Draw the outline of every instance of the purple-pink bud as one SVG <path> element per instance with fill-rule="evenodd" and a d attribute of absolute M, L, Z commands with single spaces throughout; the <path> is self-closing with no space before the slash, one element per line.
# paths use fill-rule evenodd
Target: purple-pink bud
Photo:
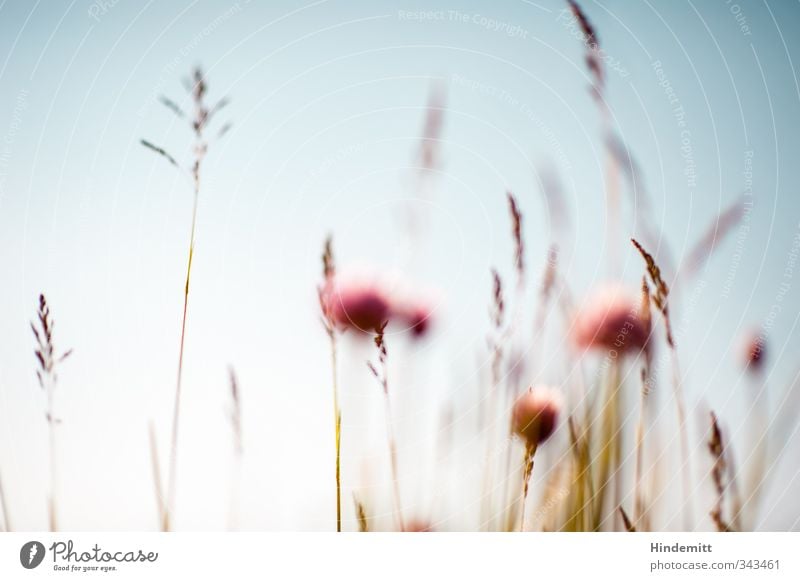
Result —
<path fill-rule="evenodd" d="M 389 319 L 391 312 L 390 302 L 386 295 L 375 286 L 359 285 L 337 285 L 336 289 L 328 295 L 329 311 L 334 322 L 341 328 L 345 329 L 349 328 L 366 333 L 374 332 Z"/>
<path fill-rule="evenodd" d="M 747 333 L 744 338 L 743 345 L 743 351 L 742 355 L 745 366 L 753 371 L 758 371 L 763 367 L 765 359 L 765 338 L 759 331 L 754 330 Z"/>
<path fill-rule="evenodd" d="M 555 430 L 560 412 L 563 406 L 563 398 L 560 392 L 553 388 L 541 386 L 530 389 L 524 394 L 518 398 L 513 407 L 512 414 L 512 430 L 530 446 L 537 446 L 547 440 Z"/>
<path fill-rule="evenodd" d="M 625 289 L 618 286 L 611 286 L 603 289 L 591 297 L 575 317 L 572 330 L 572 342 L 580 349 L 599 349 L 607 351 L 615 351 L 621 354 L 640 351 L 646 347 L 650 332 L 649 326 L 640 315 L 640 301 Z"/>
<path fill-rule="evenodd" d="M 426 306 L 421 303 L 401 306 L 397 309 L 397 316 L 400 317 L 407 329 L 415 339 L 422 338 L 429 331 L 432 320 L 432 311 Z"/>

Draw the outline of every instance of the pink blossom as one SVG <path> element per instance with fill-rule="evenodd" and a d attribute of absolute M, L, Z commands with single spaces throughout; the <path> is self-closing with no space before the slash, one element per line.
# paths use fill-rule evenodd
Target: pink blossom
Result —
<path fill-rule="evenodd" d="M 365 333 L 372 333 L 385 323 L 393 323 L 392 331 L 408 331 L 412 338 L 418 339 L 426 335 L 430 329 L 433 313 L 428 297 L 407 282 L 390 277 L 356 273 L 343 277 L 339 276 L 327 282 L 320 292 L 324 313 L 339 330 L 351 329 Z"/>
<path fill-rule="evenodd" d="M 640 300 L 621 286 L 608 286 L 593 295 L 575 317 L 572 330 L 572 342 L 580 349 L 593 349 L 615 351 L 619 353 L 638 352 L 646 346 L 650 332 L 649 325 L 640 317 Z"/>
<path fill-rule="evenodd" d="M 547 440 L 552 434 L 556 428 L 558 417 L 563 406 L 563 399 L 561 393 L 556 389 L 544 386 L 538 386 L 530 389 L 515 402 L 512 412 L 512 431 L 524 440 L 530 446 L 536 446 Z"/>
<path fill-rule="evenodd" d="M 423 520 L 415 520 L 415 519 L 406 523 L 403 532 L 435 532 L 431 524 Z"/>
<path fill-rule="evenodd" d="M 427 305 L 420 302 L 403 304 L 396 307 L 396 316 L 402 320 L 407 329 L 415 339 L 421 338 L 426 335 L 430 328 L 432 320 L 432 312 Z"/>
<path fill-rule="evenodd" d="M 764 364 L 765 358 L 765 337 L 758 330 L 750 330 L 745 334 L 742 349 L 742 358 L 745 366 L 753 371 L 760 371 Z"/>
<path fill-rule="evenodd" d="M 377 331 L 379 327 L 389 320 L 391 313 L 390 301 L 386 294 L 375 285 L 346 283 L 336 285 L 333 291 L 327 297 L 330 316 L 337 326 L 343 329 L 352 329 L 366 333 Z"/>

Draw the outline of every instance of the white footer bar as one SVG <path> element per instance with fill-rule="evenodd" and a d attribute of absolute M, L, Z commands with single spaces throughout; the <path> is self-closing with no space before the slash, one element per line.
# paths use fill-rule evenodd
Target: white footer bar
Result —
<path fill-rule="evenodd" d="M 800 580 L 800 533 L 741 533 L 725 534 L 663 533 L 507 534 L 473 533 L 364 534 L 304 533 L 4 533 L 0 535 L 0 579 L 18 580 L 51 578 L 128 580 L 153 579 L 247 579 L 385 581 L 391 580 L 418 581 L 425 579 L 577 579 L 652 580 L 726 578 L 733 579 Z"/>

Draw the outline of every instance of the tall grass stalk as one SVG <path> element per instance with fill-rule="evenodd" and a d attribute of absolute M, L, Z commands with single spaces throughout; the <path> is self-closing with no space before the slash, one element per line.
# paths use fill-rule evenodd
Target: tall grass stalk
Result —
<path fill-rule="evenodd" d="M 174 399 L 167 480 L 167 496 L 163 513 L 162 531 L 170 531 L 173 524 L 175 499 L 176 493 L 178 449 L 184 356 L 189 300 L 189 294 L 196 237 L 196 231 L 201 179 L 201 168 L 207 152 L 208 146 L 206 131 L 211 120 L 219 110 L 227 105 L 227 99 L 222 99 L 213 106 L 209 107 L 206 102 L 207 83 L 201 68 L 195 68 L 187 87 L 190 93 L 194 112 L 191 117 L 185 114 L 178 104 L 162 96 L 161 102 L 181 119 L 188 118 L 194 135 L 193 152 L 193 161 L 188 171 L 188 176 L 192 186 L 192 209 L 185 282 L 183 289 L 183 303 L 175 394 Z M 160 155 L 176 168 L 181 169 L 175 158 L 164 149 L 143 139 L 141 144 Z M 224 135 L 231 126 L 226 124 L 217 132 L 217 137 Z"/>
<path fill-rule="evenodd" d="M 596 460 L 597 464 L 597 473 L 596 494 L 594 498 L 594 513 L 592 530 L 599 531 L 603 526 L 605 515 L 605 501 L 610 487 L 614 485 L 613 481 L 617 474 L 619 469 L 621 441 L 620 436 L 620 393 L 621 387 L 619 362 L 614 358 L 608 365 L 608 375 L 604 382 L 604 395 L 600 421 L 601 436 L 599 440 L 601 446 Z"/>
<path fill-rule="evenodd" d="M 524 532 L 526 527 L 526 506 L 529 490 L 529 486 L 534 464 L 534 458 L 536 450 L 536 445 L 526 444 L 525 448 L 523 466 L 523 482 L 521 504 L 520 530 Z"/>
<path fill-rule="evenodd" d="M 496 438 L 497 405 L 501 404 L 504 408 L 513 403 L 518 394 L 519 386 L 516 378 L 523 375 L 522 369 L 511 369 L 504 375 L 502 365 L 507 362 L 505 356 L 505 348 L 508 344 L 513 350 L 516 332 L 522 320 L 526 286 L 525 267 L 525 247 L 523 235 L 523 218 L 518 201 L 514 194 L 507 190 L 506 195 L 510 218 L 512 238 L 514 245 L 513 263 L 516 280 L 511 313 L 508 322 L 504 325 L 504 312 L 505 308 L 502 283 L 498 272 L 493 269 L 493 300 L 490 310 L 493 328 L 488 340 L 492 354 L 491 381 L 489 404 L 483 499 L 482 506 L 485 513 L 482 519 L 489 530 L 494 530 L 503 525 L 503 519 L 507 511 L 509 489 L 508 481 L 504 480 L 500 488 L 501 496 L 501 504 L 497 512 L 494 505 L 495 495 L 494 474 L 496 463 L 493 452 L 497 443 Z M 504 479 L 511 471 L 512 446 L 510 440 L 504 437 L 505 447 L 505 461 L 501 466 Z M 510 363 L 514 366 L 523 366 L 522 358 L 512 356 Z M 501 385 L 507 388 L 500 392 Z"/>
<path fill-rule="evenodd" d="M 170 530 L 174 508 L 176 489 L 177 453 L 178 447 L 180 412 L 182 392 L 182 385 L 184 354 L 188 313 L 189 295 L 192 267 L 196 237 L 196 227 L 200 180 L 200 157 L 198 156 L 195 161 L 193 172 L 193 198 L 187 264 L 183 298 L 183 306 L 179 347 L 178 363 L 173 411 L 170 452 L 167 480 L 168 484 L 166 508 L 162 527 L 165 532 Z M 201 143 L 201 133 L 197 133 L 198 143 Z"/>
<path fill-rule="evenodd" d="M 634 515 L 632 523 L 628 522 L 627 516 L 621 508 L 620 510 L 623 515 L 627 528 L 634 527 L 641 531 L 643 526 L 650 528 L 643 523 L 643 515 L 645 506 L 642 489 L 644 456 L 645 425 L 647 414 L 647 403 L 650 390 L 651 372 L 650 367 L 652 351 L 648 345 L 643 352 L 644 359 L 641 370 L 641 385 L 639 407 L 639 416 L 636 428 L 635 439 L 634 495 Z M 641 291 L 642 295 L 639 315 L 643 325 L 650 335 L 652 327 L 650 305 L 650 292 L 646 277 L 643 277 Z M 627 527 L 629 523 L 632 527 Z"/>
<path fill-rule="evenodd" d="M 46 418 L 48 425 L 49 458 L 50 476 L 48 504 L 49 526 L 51 531 L 58 531 L 57 504 L 57 492 L 58 484 L 56 444 L 57 446 L 56 427 L 60 422 L 55 415 L 54 396 L 58 381 L 57 368 L 73 351 L 69 350 L 57 356 L 53 341 L 54 320 L 51 315 L 49 306 L 44 295 L 40 293 L 38 304 L 36 323 L 31 322 L 31 328 L 37 343 L 35 354 L 38 365 L 36 372 L 38 381 L 46 396 Z"/>
<path fill-rule="evenodd" d="M 6 532 L 11 532 L 12 529 L 11 524 L 11 519 L 8 510 L 8 503 L 6 498 L 5 491 L 3 485 L 2 477 L 0 474 L 0 511 L 2 511 L 3 519 L 3 530 Z"/>
<path fill-rule="evenodd" d="M 568 422 L 570 445 L 572 452 L 572 475 L 571 487 L 574 493 L 569 497 L 573 499 L 568 512 L 568 518 L 563 528 L 564 530 L 575 532 L 593 530 L 593 499 L 595 498 L 594 489 L 589 429 L 591 424 L 587 423 L 586 428 L 579 428 L 574 417 L 569 417 Z"/>
<path fill-rule="evenodd" d="M 631 239 L 632 243 L 645 261 L 647 272 L 654 287 L 651 299 L 656 308 L 660 311 L 664 322 L 667 343 L 670 353 L 672 376 L 673 397 L 675 401 L 681 452 L 681 463 L 683 503 L 681 512 L 683 516 L 683 528 L 687 531 L 691 530 L 693 518 L 691 479 L 691 469 L 688 430 L 680 369 L 676 347 L 672 330 L 668 301 L 669 295 L 669 289 L 661 275 L 661 271 L 651 254 L 647 252 L 637 240 Z"/>
<path fill-rule="evenodd" d="M 544 332 L 550 300 L 556 277 L 558 250 L 555 243 L 548 248 L 547 264 L 544 271 L 538 295 L 537 307 L 534 321 L 532 341 L 532 345 L 539 345 Z M 521 230 L 521 215 L 517 209 L 516 202 L 513 197 L 509 194 L 512 218 L 512 230 L 514 234 L 517 251 L 515 255 L 519 256 L 518 264 L 522 265 L 523 248 Z M 509 488 L 506 484 L 503 488 L 503 501 L 501 506 L 505 519 L 505 531 L 511 531 L 514 525 L 513 503 L 509 504 Z M 506 447 L 506 455 L 503 474 L 509 474 L 511 470 L 512 456 L 512 447 L 509 443 Z M 523 272 L 520 270 L 518 284 L 518 303 L 524 299 L 524 281 Z M 531 376 L 535 376 L 539 370 L 536 361 L 531 353 Z M 511 431 L 511 422 L 509 418 L 509 434 Z M 515 390 L 511 395 L 516 397 Z"/>
<path fill-rule="evenodd" d="M 388 352 L 386 347 L 384 331 L 388 322 L 384 322 L 376 331 L 374 342 L 378 352 L 378 367 L 368 361 L 367 365 L 382 387 L 384 398 L 388 445 L 390 454 L 390 463 L 395 519 L 400 531 L 405 531 L 405 528 L 399 483 L 399 476 L 396 438 L 394 433 L 388 377 L 388 366 L 387 362 Z"/>
<path fill-rule="evenodd" d="M 337 359 L 337 353 L 335 337 L 331 337 L 331 365 L 332 369 L 334 424 L 335 426 L 335 474 L 336 496 L 336 520 L 337 532 L 342 532 L 342 513 L 341 490 L 341 436 L 342 416 L 339 401 L 339 397 Z"/>
<path fill-rule="evenodd" d="M 708 443 L 708 448 L 714 461 L 711 474 L 716 494 L 715 504 L 710 513 L 711 518 L 719 532 L 730 532 L 734 530 L 724 517 L 727 483 L 729 468 L 726 458 L 726 448 L 716 415 L 712 411 L 710 415 L 711 425 L 711 433 Z"/>
<path fill-rule="evenodd" d="M 364 503 L 359 500 L 358 496 L 354 492 L 353 499 L 355 507 L 358 524 L 359 532 L 369 532 L 369 520 Z"/>
<path fill-rule="evenodd" d="M 161 474 L 156 433 L 154 423 L 150 421 L 148 427 L 149 445 L 153 477 L 154 490 L 158 512 L 158 520 L 159 526 L 163 525 L 165 508 L 164 503 L 163 484 Z"/>
<path fill-rule="evenodd" d="M 233 433 L 233 450 L 234 456 L 230 488 L 228 530 L 235 530 L 238 524 L 239 502 L 239 494 L 241 486 L 244 450 L 242 428 L 242 411 L 241 396 L 238 381 L 234 369 L 230 366 L 229 373 L 231 400 L 230 420 Z"/>
<path fill-rule="evenodd" d="M 490 372 L 490 383 L 487 401 L 484 409 L 486 440 L 481 507 L 481 527 L 488 530 L 491 526 L 493 505 L 493 453 L 496 442 L 494 437 L 497 414 L 498 399 L 500 395 L 500 386 L 502 379 L 502 364 L 504 360 L 504 349 L 506 336 L 504 319 L 505 315 L 505 303 L 502 280 L 497 270 L 492 269 L 493 290 L 490 311 L 492 328 L 487 340 L 490 350 L 491 363 Z"/>
<path fill-rule="evenodd" d="M 342 417 L 339 400 L 337 341 L 336 325 L 332 311 L 332 304 L 336 270 L 331 236 L 327 236 L 322 254 L 323 274 L 323 282 L 318 288 L 318 293 L 322 322 L 329 339 L 330 347 L 333 400 L 335 452 L 336 521 L 337 533 L 342 531 L 341 473 L 341 433 Z"/>

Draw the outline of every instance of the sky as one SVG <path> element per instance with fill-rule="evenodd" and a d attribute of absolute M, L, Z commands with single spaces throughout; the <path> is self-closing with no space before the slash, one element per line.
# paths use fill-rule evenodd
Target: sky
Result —
<path fill-rule="evenodd" d="M 735 445 L 748 446 L 746 419 L 753 391 L 741 369 L 741 337 L 752 328 L 767 338 L 768 367 L 765 380 L 772 418 L 794 417 L 783 399 L 792 382 L 800 346 L 798 289 L 800 93 L 794 62 L 800 59 L 798 2 L 625 2 L 613 0 L 583 2 L 606 55 L 608 122 L 637 162 L 635 197 L 622 176 L 620 220 L 608 222 L 604 122 L 589 88 L 583 45 L 561 2 L 514 0 L 499 2 L 172 2 L 0 1 L 0 400 L 0 472 L 16 529 L 46 527 L 47 437 L 44 396 L 35 379 L 31 328 L 40 291 L 46 293 L 56 320 L 55 345 L 75 350 L 60 371 L 57 392 L 60 514 L 63 527 L 80 530 L 157 528 L 147 425 L 154 425 L 163 461 L 170 423 L 191 211 L 191 188 L 168 163 L 139 145 L 143 138 L 164 147 L 183 164 L 191 158 L 191 130 L 157 101 L 162 94 L 187 107 L 182 80 L 195 65 L 204 67 L 211 99 L 231 98 L 219 117 L 234 124 L 224 137 L 211 143 L 203 172 L 187 340 L 176 527 L 213 530 L 227 525 L 231 478 L 228 367 L 236 368 L 242 391 L 245 451 L 238 526 L 248 529 L 332 529 L 332 420 L 329 352 L 315 301 L 323 240 L 332 233 L 339 266 L 357 272 L 378 272 L 427 293 L 434 307 L 434 327 L 425 342 L 392 335 L 392 371 L 401 385 L 393 400 L 410 513 L 424 514 L 426 486 L 437 464 L 431 457 L 442 408 L 472 405 L 485 381 L 492 267 L 511 280 L 513 248 L 505 196 L 510 189 L 521 203 L 531 293 L 546 262 L 548 244 L 560 243 L 560 270 L 578 302 L 595 287 L 615 278 L 636 285 L 644 266 L 626 239 L 649 236 L 658 261 L 680 263 L 723 211 L 744 199 L 746 214 L 689 282 L 675 287 L 673 307 L 691 420 L 701 427 L 708 407 L 724 419 Z M 371 347 L 345 338 L 342 367 L 347 486 L 368 496 L 385 484 L 385 429 L 380 391 L 364 366 Z M 790 460 L 775 466 L 760 528 L 798 529 L 798 436 L 789 429 L 775 434 Z M 431 86 L 446 92 L 440 171 L 419 190 L 414 169 Z M 555 224 L 542 191 L 555 175 L 563 190 L 565 223 Z M 554 362 L 566 341 L 556 328 L 541 349 Z M 563 370 L 555 363 L 543 366 L 535 380 L 559 384 Z M 521 310 L 533 313 L 533 297 Z"/>

